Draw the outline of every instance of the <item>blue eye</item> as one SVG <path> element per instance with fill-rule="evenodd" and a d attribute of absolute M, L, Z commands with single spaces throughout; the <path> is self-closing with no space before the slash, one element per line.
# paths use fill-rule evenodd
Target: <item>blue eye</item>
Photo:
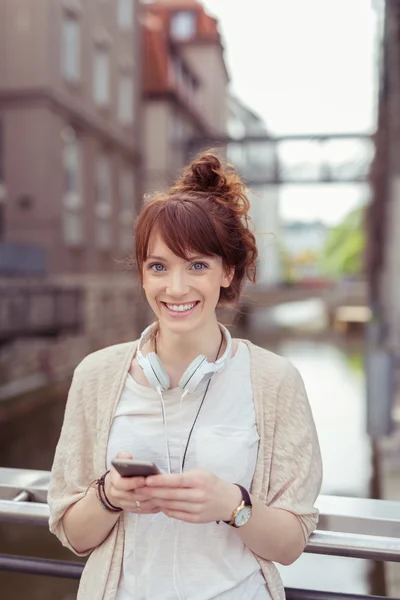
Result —
<path fill-rule="evenodd" d="M 165 268 L 162 264 L 158 263 L 157 263 L 150 265 L 150 269 L 156 272 L 162 272 Z"/>
<path fill-rule="evenodd" d="M 198 262 L 199 263 L 194 263 L 192 266 L 193 269 L 199 271 L 205 270 L 207 267 L 208 266 L 204 263 Z"/>

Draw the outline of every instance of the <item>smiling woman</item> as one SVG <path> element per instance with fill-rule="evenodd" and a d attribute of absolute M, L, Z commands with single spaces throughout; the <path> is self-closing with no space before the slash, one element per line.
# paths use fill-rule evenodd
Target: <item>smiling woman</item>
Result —
<path fill-rule="evenodd" d="M 255 282 L 255 262 L 258 255 L 254 236 L 249 227 L 249 214 L 250 205 L 243 182 L 233 168 L 224 169 L 216 156 L 209 153 L 201 156 L 186 169 L 182 176 L 167 194 L 157 194 L 144 207 L 135 224 L 136 242 L 136 258 L 139 275 L 143 278 L 143 265 L 150 255 L 157 254 L 152 247 L 155 236 L 159 236 L 162 241 L 175 256 L 188 261 L 202 260 L 206 257 L 219 259 L 225 272 L 232 275 L 229 284 L 221 290 L 220 301 L 237 302 L 245 276 Z"/>
<path fill-rule="evenodd" d="M 78 599 L 206 600 L 283 600 L 283 584 L 273 561 L 288 565 L 299 557 L 319 519 L 314 504 L 321 482 L 321 460 L 317 435 L 301 376 L 288 361 L 245 340 L 231 339 L 230 332 L 217 321 L 216 310 L 219 303 L 237 303 L 245 278 L 255 281 L 257 250 L 248 220 L 249 203 L 244 186 L 234 168 L 224 167 L 216 156 L 206 152 L 193 161 L 169 192 L 155 195 L 143 208 L 135 224 L 137 267 L 146 296 L 156 319 L 135 342 L 109 347 L 90 355 L 77 367 L 69 394 L 64 423 L 53 466 L 49 497 L 51 530 L 76 554 L 91 554 L 81 580 Z M 147 464 L 155 475 L 142 473 Z"/>

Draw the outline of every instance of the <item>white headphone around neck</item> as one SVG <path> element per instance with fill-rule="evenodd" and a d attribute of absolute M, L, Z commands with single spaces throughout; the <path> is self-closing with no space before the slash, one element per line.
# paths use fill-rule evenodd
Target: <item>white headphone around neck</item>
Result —
<path fill-rule="evenodd" d="M 232 344 L 230 332 L 223 325 L 219 324 L 219 326 L 226 339 L 226 349 L 223 355 L 215 363 L 210 363 L 204 355 L 197 356 L 187 368 L 183 374 L 178 384 L 183 392 L 190 393 L 194 392 L 201 383 L 209 380 L 214 374 L 219 372 L 223 369 L 228 358 L 230 357 Z M 150 352 L 145 355 L 142 354 L 141 347 L 151 330 L 158 323 L 153 323 L 142 332 L 137 349 L 137 361 L 152 388 L 158 391 L 164 391 L 170 389 L 170 379 L 158 355 L 154 352 Z"/>

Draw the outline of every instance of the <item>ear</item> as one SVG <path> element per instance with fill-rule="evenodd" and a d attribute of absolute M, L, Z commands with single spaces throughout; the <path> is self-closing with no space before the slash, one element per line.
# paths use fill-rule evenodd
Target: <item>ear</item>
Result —
<path fill-rule="evenodd" d="M 235 272 L 235 268 L 233 267 L 226 271 L 225 273 L 222 280 L 221 287 L 226 288 L 228 288 L 230 286 L 234 276 Z"/>

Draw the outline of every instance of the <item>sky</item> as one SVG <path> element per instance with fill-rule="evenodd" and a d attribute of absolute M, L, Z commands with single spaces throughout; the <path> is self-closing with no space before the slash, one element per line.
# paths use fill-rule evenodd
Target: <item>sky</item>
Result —
<path fill-rule="evenodd" d="M 218 18 L 225 47 L 225 54 L 231 79 L 231 90 L 243 101 L 263 118 L 269 130 L 274 134 L 344 132 L 371 132 L 375 127 L 377 62 L 376 50 L 377 30 L 377 17 L 373 5 L 376 0 L 202 0 L 208 12 Z M 281 214 L 284 219 L 321 219 L 333 225 L 366 196 L 365 191 L 358 186 L 290 186 L 281 189 Z"/>

